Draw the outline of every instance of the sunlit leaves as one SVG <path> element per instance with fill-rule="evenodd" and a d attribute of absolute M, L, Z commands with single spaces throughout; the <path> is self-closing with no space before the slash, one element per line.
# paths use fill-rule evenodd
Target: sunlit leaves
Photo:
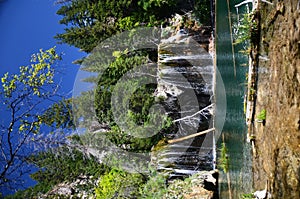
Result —
<path fill-rule="evenodd" d="M 118 198 L 135 198 L 140 195 L 139 194 L 138 190 L 140 186 L 144 183 L 142 176 L 138 174 L 131 174 L 121 170 L 113 169 L 111 171 L 106 174 L 102 176 L 98 186 L 95 191 L 96 191 L 96 197 L 97 199 Z"/>
<path fill-rule="evenodd" d="M 4 124 L 1 124 L 0 135 L 1 140 L 0 147 L 1 152 L 0 157 L 0 162 L 3 167 L 0 167 L 0 189 L 9 184 L 22 184 L 19 178 L 29 171 L 25 162 L 24 158 L 33 152 L 30 144 L 35 141 L 33 137 L 38 134 L 42 134 L 43 127 L 47 118 L 42 117 L 48 106 L 54 101 L 59 99 L 57 93 L 59 87 L 54 80 L 55 70 L 54 70 L 56 62 L 60 60 L 61 58 L 56 52 L 54 47 L 47 50 L 41 50 L 37 53 L 32 55 L 29 65 L 20 67 L 19 72 L 15 74 L 6 73 L 1 77 L 0 94 L 3 105 Z"/>
<path fill-rule="evenodd" d="M 54 69 L 51 67 L 56 61 L 62 59 L 55 51 L 55 47 L 47 50 L 46 51 L 40 50 L 39 53 L 32 55 L 31 63 L 30 66 L 20 66 L 20 73 L 18 74 L 11 75 L 7 73 L 1 78 L 2 86 L 5 97 L 9 98 L 12 97 L 13 92 L 16 92 L 17 87 L 22 87 L 26 90 L 32 90 L 34 95 L 41 96 L 42 88 L 45 84 L 53 84 L 54 73 Z"/>

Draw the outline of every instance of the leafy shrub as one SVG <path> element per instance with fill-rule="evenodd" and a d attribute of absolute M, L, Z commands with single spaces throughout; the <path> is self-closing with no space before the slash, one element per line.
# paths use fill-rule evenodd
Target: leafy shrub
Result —
<path fill-rule="evenodd" d="M 139 174 L 134 174 L 128 173 L 124 171 L 115 169 L 112 169 L 111 171 L 102 176 L 98 186 L 95 190 L 97 199 L 123 198 L 136 198 L 140 195 L 138 190 L 140 186 L 144 183 L 144 181 L 143 177 Z"/>
<path fill-rule="evenodd" d="M 253 14 L 251 13 L 246 13 L 245 15 L 244 13 L 237 23 L 234 24 L 233 28 L 234 30 L 235 44 L 243 44 L 243 47 L 245 51 L 249 46 L 249 43 L 257 29 L 257 24 L 254 20 L 253 22 Z"/>
<path fill-rule="evenodd" d="M 220 155 L 219 163 L 220 169 L 221 167 L 226 174 L 228 172 L 229 162 L 228 156 L 227 153 L 227 148 L 224 142 L 221 144 Z"/>
<path fill-rule="evenodd" d="M 265 121 L 266 119 L 266 110 L 264 109 L 262 110 L 261 111 L 257 116 L 257 120 L 261 122 L 261 121 Z"/>
<path fill-rule="evenodd" d="M 166 178 L 164 175 L 160 174 L 155 171 L 153 171 L 152 174 L 149 179 L 140 189 L 141 198 L 148 199 L 159 198 L 163 198 L 164 195 L 167 191 Z"/>

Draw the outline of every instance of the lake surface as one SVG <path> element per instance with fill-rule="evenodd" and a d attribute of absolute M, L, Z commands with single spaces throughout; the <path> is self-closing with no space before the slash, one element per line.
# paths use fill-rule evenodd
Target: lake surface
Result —
<path fill-rule="evenodd" d="M 229 175 L 222 172 L 220 172 L 219 186 L 220 198 L 224 199 L 229 198 L 240 198 L 241 193 L 250 193 L 252 190 L 252 160 L 250 148 L 250 144 L 246 142 L 247 131 L 246 127 L 245 118 L 243 111 L 243 99 L 245 92 L 246 73 L 248 68 L 244 66 L 241 66 L 241 64 L 247 63 L 247 58 L 239 53 L 238 52 L 240 49 L 235 45 L 235 49 L 236 75 L 235 73 L 232 50 L 229 20 L 228 16 L 227 1 L 222 0 L 216 1 L 216 42 L 217 66 L 223 80 L 225 86 L 227 103 L 226 120 L 222 132 L 224 135 L 224 140 L 228 150 L 229 162 Z M 233 13 L 236 14 L 234 5 L 241 1 L 230 1 L 232 23 L 236 22 L 235 21 Z M 219 148 L 222 141 L 222 135 L 218 141 Z M 229 178 L 230 186 L 228 183 L 228 176 Z M 229 192 L 229 185 L 231 189 Z"/>

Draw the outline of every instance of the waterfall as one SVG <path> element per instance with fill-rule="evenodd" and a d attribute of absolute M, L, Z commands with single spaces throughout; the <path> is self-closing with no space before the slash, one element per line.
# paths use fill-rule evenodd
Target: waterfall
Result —
<path fill-rule="evenodd" d="M 208 37 L 204 38 L 198 35 L 190 36 L 186 36 L 182 38 L 174 38 L 176 35 L 170 39 L 162 40 L 158 48 L 158 84 L 156 96 L 164 99 L 164 105 L 169 116 L 171 116 L 176 126 L 176 130 L 168 135 L 169 144 L 152 151 L 152 162 L 156 167 L 158 171 L 169 173 L 169 179 L 182 177 L 194 174 L 200 171 L 207 171 L 215 169 L 215 143 L 213 130 L 198 136 L 180 141 L 183 138 L 205 130 L 213 128 L 214 100 L 214 76 L 215 70 L 212 55 L 202 45 L 208 46 Z M 198 38 L 202 43 L 201 45 L 193 38 Z"/>

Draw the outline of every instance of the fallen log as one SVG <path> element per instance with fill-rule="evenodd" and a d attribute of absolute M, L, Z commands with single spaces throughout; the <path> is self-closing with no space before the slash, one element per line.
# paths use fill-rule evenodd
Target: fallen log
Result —
<path fill-rule="evenodd" d="M 169 140 L 166 142 L 169 144 L 171 144 L 182 141 L 192 138 L 193 138 L 200 135 L 206 134 L 210 132 L 215 130 L 215 128 L 210 128 L 212 129 L 208 129 L 197 133 L 182 137 L 177 139 Z"/>

